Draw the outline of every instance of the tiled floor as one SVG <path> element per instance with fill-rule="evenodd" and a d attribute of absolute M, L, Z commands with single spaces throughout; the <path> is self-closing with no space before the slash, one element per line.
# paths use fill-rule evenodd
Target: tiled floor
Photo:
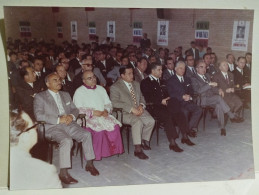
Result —
<path fill-rule="evenodd" d="M 77 184 L 63 186 L 71 188 L 78 187 L 108 186 L 142 184 L 170 183 L 179 182 L 187 182 L 210 181 L 254 178 L 253 150 L 252 146 L 251 117 L 250 110 L 245 110 L 245 121 L 242 123 L 228 123 L 226 127 L 227 131 L 227 136 L 220 136 L 220 132 L 218 128 L 217 120 L 207 117 L 206 124 L 206 131 L 199 130 L 197 138 L 191 139 L 196 145 L 192 147 L 181 144 L 179 139 L 177 140 L 178 144 L 185 151 L 181 153 L 176 153 L 168 149 L 168 142 L 165 133 L 161 128 L 160 133 L 160 143 L 158 147 L 156 144 L 156 134 L 153 135 L 151 143 L 152 150 L 144 152 L 149 156 L 149 160 L 140 160 L 133 156 L 133 147 L 131 141 L 130 153 L 125 153 L 119 156 L 114 156 L 107 158 L 95 162 L 95 166 L 99 170 L 100 175 L 96 177 L 92 176 L 81 167 L 79 155 L 73 158 L 73 168 L 69 170 L 70 174 L 80 182 Z M 58 167 L 58 149 L 54 153 L 54 164 Z"/>

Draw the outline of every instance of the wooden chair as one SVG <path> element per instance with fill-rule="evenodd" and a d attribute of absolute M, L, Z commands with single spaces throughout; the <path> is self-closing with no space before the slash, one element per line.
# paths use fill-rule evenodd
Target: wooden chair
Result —
<path fill-rule="evenodd" d="M 161 125 L 162 127 L 162 123 L 158 120 L 158 118 L 155 113 L 154 106 L 154 104 L 152 103 L 147 103 L 146 105 L 146 109 L 154 119 L 155 120 L 155 124 L 154 129 L 156 131 L 157 141 L 157 147 L 159 144 L 159 130 Z"/>
<path fill-rule="evenodd" d="M 125 129 L 127 144 L 127 149 L 129 155 L 129 139 L 131 127 L 131 125 L 125 124 L 123 122 L 123 109 L 121 108 L 113 108 L 113 113 L 115 114 L 115 118 L 121 122 L 122 123 L 121 132 L 124 128 Z"/>
<path fill-rule="evenodd" d="M 213 113 L 215 109 L 213 106 L 213 105 L 202 106 L 201 103 L 201 95 L 199 94 L 195 94 L 194 97 L 194 102 L 202 108 L 202 116 L 201 116 L 203 123 L 203 131 L 205 131 L 206 121 L 206 117 L 208 112 L 210 112 L 211 116 L 211 120 L 213 117 Z"/>

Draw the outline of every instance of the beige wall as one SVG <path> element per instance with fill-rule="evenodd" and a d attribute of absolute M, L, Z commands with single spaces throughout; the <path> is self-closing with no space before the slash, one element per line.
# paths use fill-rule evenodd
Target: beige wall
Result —
<path fill-rule="evenodd" d="M 53 37 L 59 44 L 64 40 L 71 40 L 70 29 L 70 21 L 77 21 L 78 29 L 78 42 L 80 43 L 84 42 L 88 43 L 88 30 L 87 21 L 94 21 L 96 24 L 96 29 L 100 42 L 104 40 L 106 36 L 106 22 L 113 19 L 116 23 L 116 42 L 121 43 L 122 48 L 132 43 L 132 26 L 130 26 L 130 10 L 126 9 L 112 8 L 108 9 L 104 8 L 97 8 L 93 11 L 85 12 L 85 8 L 60 8 L 58 13 L 53 13 L 50 7 L 41 8 L 37 7 L 5 7 L 5 13 L 6 35 L 15 38 L 20 38 L 19 29 L 19 21 L 30 21 L 31 25 L 32 37 L 41 38 L 41 37 L 48 41 Z M 217 55 L 219 60 L 223 60 L 227 53 L 232 53 L 237 57 L 245 54 L 245 52 L 235 51 L 231 51 L 232 34 L 234 21 L 239 20 L 250 21 L 250 26 L 248 48 L 248 52 L 252 51 L 253 12 L 250 10 L 211 10 L 207 9 L 202 10 L 196 9 L 170 9 L 167 14 L 170 16 L 169 23 L 169 45 L 167 46 L 172 52 L 175 47 L 182 45 L 184 51 L 190 47 L 190 41 L 194 40 L 195 25 L 197 21 L 209 21 L 209 45 Z M 147 32 L 154 48 L 160 48 L 156 45 L 157 23 L 158 19 L 157 16 L 156 9 L 134 9 L 132 12 L 132 21 L 142 22 L 143 26 L 143 32 Z M 64 39 L 57 38 L 56 22 L 62 22 Z"/>

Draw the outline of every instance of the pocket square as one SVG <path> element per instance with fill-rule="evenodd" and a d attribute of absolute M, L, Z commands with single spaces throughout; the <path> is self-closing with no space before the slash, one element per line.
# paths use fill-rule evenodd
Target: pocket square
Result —
<path fill-rule="evenodd" d="M 70 103 L 71 102 L 67 102 L 66 105 L 69 105 Z"/>

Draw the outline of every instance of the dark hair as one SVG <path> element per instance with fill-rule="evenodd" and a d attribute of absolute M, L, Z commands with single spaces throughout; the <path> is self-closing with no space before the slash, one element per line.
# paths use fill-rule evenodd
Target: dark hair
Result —
<path fill-rule="evenodd" d="M 17 53 L 13 51 L 9 52 L 9 57 L 11 57 L 13 55 L 17 55 Z"/>
<path fill-rule="evenodd" d="M 227 54 L 226 57 L 226 59 L 231 55 L 233 54 Z"/>
<path fill-rule="evenodd" d="M 28 60 L 22 60 L 19 62 L 19 66 L 22 66 L 22 63 L 27 62 L 29 64 Z"/>
<path fill-rule="evenodd" d="M 161 64 L 155 63 L 151 63 L 149 67 L 150 67 L 151 70 L 153 70 L 157 68 L 159 66 L 163 66 Z"/>
<path fill-rule="evenodd" d="M 120 67 L 119 71 L 120 75 L 125 74 L 127 68 L 128 69 L 132 69 L 133 70 L 132 66 L 130 65 L 125 65 L 127 66 L 124 65 Z"/>
<path fill-rule="evenodd" d="M 34 64 L 36 60 L 42 60 L 40 61 L 44 62 L 43 58 L 39 56 L 36 56 L 33 61 Z"/>
<path fill-rule="evenodd" d="M 239 57 L 238 57 L 237 61 L 242 60 L 240 59 L 244 59 L 246 62 L 246 58 L 242 56 L 241 56 Z"/>
<path fill-rule="evenodd" d="M 165 59 L 165 64 L 167 64 L 167 61 L 171 60 L 174 61 L 172 57 L 169 57 Z"/>
<path fill-rule="evenodd" d="M 212 54 L 206 53 L 203 55 L 203 59 L 205 59 L 205 56 L 208 56 L 206 55 L 210 56 Z"/>
<path fill-rule="evenodd" d="M 28 73 L 27 68 L 29 67 L 22 67 L 19 71 L 21 78 L 24 79 L 24 76 L 27 75 L 28 75 Z"/>
<path fill-rule="evenodd" d="M 147 62 L 147 58 L 145 57 L 140 57 L 142 58 L 138 58 L 137 61 L 137 62 L 141 62 L 142 60 L 146 60 Z"/>
<path fill-rule="evenodd" d="M 189 55 L 188 53 L 185 57 L 185 61 L 187 61 L 187 57 L 193 56 L 192 57 L 194 56 L 190 54 Z"/>
<path fill-rule="evenodd" d="M 247 52 L 245 55 L 245 56 L 250 55 L 252 56 L 252 53 L 251 52 Z"/>

